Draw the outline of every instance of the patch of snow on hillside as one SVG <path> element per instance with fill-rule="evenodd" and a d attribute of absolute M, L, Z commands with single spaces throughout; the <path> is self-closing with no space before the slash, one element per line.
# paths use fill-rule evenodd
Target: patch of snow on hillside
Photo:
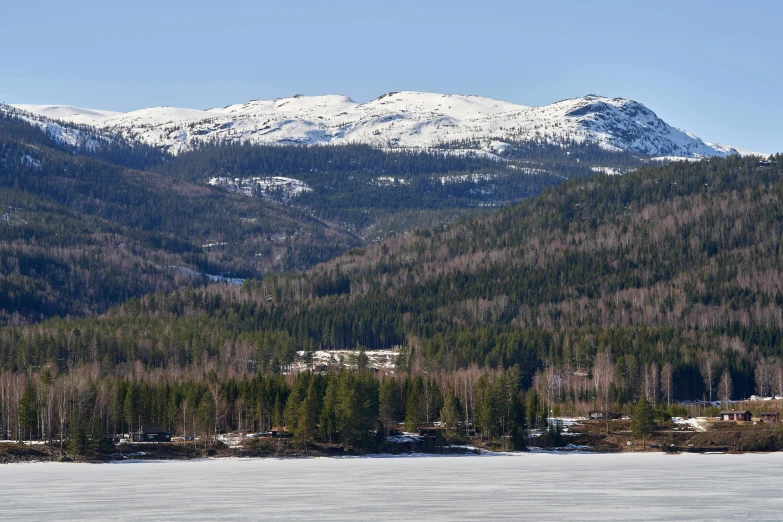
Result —
<path fill-rule="evenodd" d="M 410 183 L 407 179 L 403 178 L 398 178 L 390 176 L 381 176 L 373 179 L 370 184 L 380 187 L 388 187 L 398 185 L 409 185 Z"/>
<path fill-rule="evenodd" d="M 295 371 L 305 371 L 311 368 L 320 369 L 342 367 L 356 367 L 355 361 L 361 352 L 354 350 L 318 350 L 313 352 L 312 364 L 308 365 L 305 360 L 306 351 L 298 351 L 293 367 Z M 399 349 L 387 349 L 385 350 L 368 350 L 364 352 L 368 359 L 367 366 L 370 368 L 383 369 L 389 371 L 393 371 L 396 366 L 396 361 L 399 354 Z"/>
<path fill-rule="evenodd" d="M 193 277 L 199 277 L 203 276 L 212 282 L 225 283 L 231 285 L 239 285 L 243 284 L 245 280 L 242 278 L 236 278 L 224 276 L 222 275 L 206 274 L 195 271 L 186 267 L 171 265 L 169 268 Z"/>
<path fill-rule="evenodd" d="M 482 181 L 489 181 L 497 178 L 499 176 L 495 174 L 479 173 L 473 173 L 471 174 L 449 175 L 438 177 L 442 185 L 469 182 L 478 183 Z"/>
<path fill-rule="evenodd" d="M 609 175 L 619 175 L 626 174 L 636 169 L 628 169 L 613 167 L 602 167 L 594 166 L 589 168 L 594 172 L 603 173 Z"/>
<path fill-rule="evenodd" d="M 689 426 L 696 431 L 705 432 L 706 428 L 701 425 L 698 420 L 694 418 L 672 417 L 672 421 L 674 424 L 681 425 Z"/>
<path fill-rule="evenodd" d="M 665 162 L 685 161 L 690 162 L 696 162 L 700 161 L 705 158 L 699 157 L 693 157 L 671 156 L 657 156 L 651 158 L 652 161 Z"/>
<path fill-rule="evenodd" d="M 277 196 L 282 199 L 286 200 L 299 195 L 304 192 L 312 191 L 312 189 L 303 182 L 296 179 L 278 176 L 270 177 L 235 178 L 225 177 L 214 177 L 209 179 L 208 184 L 222 188 L 231 192 L 241 193 L 250 196 L 257 195 L 265 199 L 273 199 Z"/>
<path fill-rule="evenodd" d="M 23 165 L 29 165 L 35 168 L 41 168 L 42 162 L 28 154 L 24 154 L 26 155 L 21 156 L 20 160 Z"/>
<path fill-rule="evenodd" d="M 501 141 L 493 140 L 488 143 L 488 144 L 484 146 L 484 150 L 492 152 L 498 154 L 502 154 L 507 151 L 511 146 L 507 143 Z"/>

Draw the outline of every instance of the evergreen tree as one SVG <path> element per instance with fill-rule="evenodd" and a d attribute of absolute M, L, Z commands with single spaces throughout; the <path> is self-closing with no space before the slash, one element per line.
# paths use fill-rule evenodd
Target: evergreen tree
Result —
<path fill-rule="evenodd" d="M 327 378 L 327 382 L 319 423 L 322 440 L 331 443 L 333 435 L 337 428 L 337 415 L 336 411 L 337 405 L 337 380 L 332 373 Z"/>
<path fill-rule="evenodd" d="M 509 428 L 511 441 L 515 450 L 524 450 L 527 446 L 527 417 L 525 409 L 524 395 L 522 391 L 518 391 L 512 396 L 511 411 L 511 422 Z"/>
<path fill-rule="evenodd" d="M 418 375 L 408 380 L 406 403 L 405 427 L 407 432 L 415 433 L 422 424 L 423 417 L 422 414 L 422 394 L 423 382 L 422 377 Z"/>
<path fill-rule="evenodd" d="M 443 406 L 440 412 L 440 418 L 441 426 L 450 431 L 456 431 L 457 428 L 460 421 L 460 408 L 458 399 L 450 390 L 446 395 Z"/>
<path fill-rule="evenodd" d="M 308 447 L 314 438 L 318 430 L 317 424 L 320 413 L 319 402 L 320 404 L 320 397 L 317 388 L 316 379 L 311 378 L 304 398 L 300 403 L 298 417 L 294 433 L 295 439 L 302 444 L 307 452 Z"/>
<path fill-rule="evenodd" d="M 38 420 L 37 402 L 36 391 L 31 381 L 29 380 L 19 403 L 19 417 L 20 431 L 19 436 L 22 441 L 26 436 L 28 440 L 33 440 Z"/>
<path fill-rule="evenodd" d="M 397 412 L 399 408 L 399 392 L 397 384 L 394 379 L 388 378 L 381 383 L 379 391 L 379 408 L 381 421 L 387 434 L 392 422 L 396 419 Z"/>
<path fill-rule="evenodd" d="M 647 400 L 643 393 L 635 406 L 631 426 L 634 436 L 643 438 L 643 448 L 646 449 L 646 438 L 651 435 L 654 427 L 654 412 L 651 405 Z"/>

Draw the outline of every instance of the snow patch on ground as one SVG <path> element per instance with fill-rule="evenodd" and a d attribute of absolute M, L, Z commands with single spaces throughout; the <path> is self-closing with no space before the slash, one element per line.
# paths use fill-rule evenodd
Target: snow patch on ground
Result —
<path fill-rule="evenodd" d="M 409 180 L 399 177 L 385 176 L 381 176 L 373 179 L 369 184 L 381 187 L 389 187 L 397 185 L 408 185 L 410 184 Z"/>
<path fill-rule="evenodd" d="M 773 397 L 771 396 L 761 396 L 751 395 L 750 400 L 753 401 L 764 401 L 779 400 L 783 399 L 783 396 L 781 396 L 777 395 Z"/>
<path fill-rule="evenodd" d="M 612 167 L 604 167 L 594 166 L 589 168 L 594 172 L 603 173 L 609 175 L 619 175 L 626 174 L 636 169 L 627 169 Z"/>
<path fill-rule="evenodd" d="M 240 285 L 246 281 L 242 278 L 234 278 L 221 275 L 205 274 L 195 271 L 186 267 L 176 266 L 173 265 L 168 267 L 170 268 L 179 271 L 190 276 L 197 277 L 205 276 L 210 282 L 218 282 L 233 285 Z"/>
<path fill-rule="evenodd" d="M 306 351 L 298 351 L 296 359 L 293 365 L 293 369 L 298 372 L 305 371 L 309 369 L 318 369 L 322 370 L 332 367 L 356 367 L 356 358 L 362 353 L 356 350 L 317 350 L 312 353 L 312 363 L 308 365 L 305 359 Z M 370 368 L 383 369 L 389 371 L 393 371 L 396 367 L 396 362 L 399 355 L 399 349 L 376 350 L 369 350 L 364 352 L 368 358 L 367 365 Z"/>
<path fill-rule="evenodd" d="M 707 431 L 706 428 L 701 425 L 697 419 L 693 418 L 672 417 L 673 424 L 690 426 L 692 428 L 696 431 L 704 432 Z"/>
<path fill-rule="evenodd" d="M 35 168 L 41 168 L 42 162 L 28 154 L 24 154 L 20 159 L 21 163 L 24 165 L 29 165 Z"/>
<path fill-rule="evenodd" d="M 214 177 L 209 179 L 208 184 L 222 188 L 231 192 L 241 193 L 250 196 L 256 195 L 265 199 L 280 199 L 287 200 L 303 193 L 312 191 L 312 189 L 303 182 L 296 179 L 278 176 L 273 176 L 269 177 L 234 178 L 226 177 Z"/>
<path fill-rule="evenodd" d="M 401 435 L 389 436 L 386 438 L 387 442 L 394 443 L 416 443 L 421 441 L 422 437 L 417 434 L 411 433 L 402 433 Z"/>
<path fill-rule="evenodd" d="M 498 178 L 498 174 L 476 173 L 471 174 L 449 175 L 438 177 L 442 185 L 471 182 L 474 183 L 478 183 L 482 181 L 489 181 Z"/>

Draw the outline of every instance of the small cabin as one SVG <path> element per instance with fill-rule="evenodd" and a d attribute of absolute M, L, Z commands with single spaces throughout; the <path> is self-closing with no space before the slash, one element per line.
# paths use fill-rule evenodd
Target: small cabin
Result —
<path fill-rule="evenodd" d="M 719 415 L 720 420 L 725 421 L 751 421 L 752 416 L 750 411 L 735 411 L 721 411 Z"/>
<path fill-rule="evenodd" d="M 780 414 L 777 412 L 771 413 L 773 412 L 769 412 L 765 413 L 761 413 L 760 416 L 761 420 L 765 422 L 769 422 L 778 423 L 780 419 Z"/>
<path fill-rule="evenodd" d="M 418 432 L 419 436 L 424 437 L 433 437 L 437 436 L 438 432 L 442 432 L 443 430 L 442 428 L 433 426 L 422 426 L 418 428 Z"/>
<path fill-rule="evenodd" d="M 419 426 L 419 437 L 436 437 L 438 434 L 443 432 L 443 428 L 436 426 Z"/>
<path fill-rule="evenodd" d="M 172 433 L 165 431 L 162 427 L 151 425 L 149 426 L 144 426 L 139 430 L 131 433 L 131 442 L 171 442 Z"/>
<path fill-rule="evenodd" d="M 606 420 L 604 416 L 604 411 L 588 411 L 588 420 Z M 609 420 L 619 419 L 623 416 L 619 413 L 615 412 L 608 412 L 607 415 Z"/>

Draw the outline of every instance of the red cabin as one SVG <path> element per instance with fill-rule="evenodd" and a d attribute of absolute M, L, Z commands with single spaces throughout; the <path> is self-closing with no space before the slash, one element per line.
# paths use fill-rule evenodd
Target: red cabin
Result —
<path fill-rule="evenodd" d="M 746 411 L 724 411 L 720 412 L 719 416 L 721 420 L 726 421 L 751 421 L 752 416 L 750 411 L 744 410 Z"/>

